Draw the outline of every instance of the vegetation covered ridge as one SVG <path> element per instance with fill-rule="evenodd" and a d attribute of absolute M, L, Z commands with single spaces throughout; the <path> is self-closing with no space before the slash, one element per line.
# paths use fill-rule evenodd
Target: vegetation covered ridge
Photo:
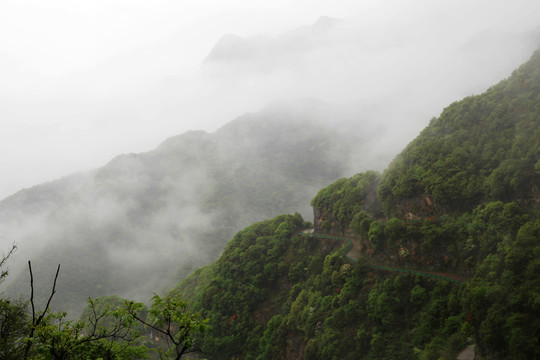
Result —
<path fill-rule="evenodd" d="M 428 268 L 434 272 L 457 273 L 469 279 L 458 297 L 462 316 L 460 333 L 474 337 L 479 355 L 487 359 L 527 359 L 540 358 L 540 340 L 536 334 L 540 333 L 540 283 L 537 275 L 540 271 L 540 192 L 540 54 L 538 50 L 528 62 L 515 71 L 510 77 L 489 89 L 483 94 L 466 98 L 451 105 L 410 143 L 382 175 L 370 172 L 339 180 L 320 191 L 313 200 L 315 231 L 339 237 L 355 237 L 359 239 L 360 252 L 369 258 L 383 258 L 393 268 Z M 426 358 L 439 359 L 441 354 L 430 353 Z"/>
<path fill-rule="evenodd" d="M 528 62 L 516 69 L 509 78 L 490 88 L 481 95 L 471 96 L 450 105 L 422 131 L 420 135 L 408 145 L 383 174 L 377 191 L 386 215 L 413 218 L 427 216 L 437 216 L 471 210 L 479 204 L 494 201 L 517 202 L 525 207 L 538 207 L 540 203 L 539 185 L 540 181 L 540 50 L 536 50 Z"/>
<path fill-rule="evenodd" d="M 468 315 L 458 303 L 465 287 L 412 273 L 380 271 L 371 267 L 363 256 L 353 263 L 344 257 L 340 239 L 321 237 L 316 241 L 299 233 L 308 225 L 297 215 L 287 215 L 251 225 L 238 233 L 217 262 L 197 271 L 173 290 L 172 294 L 181 293 L 210 320 L 210 330 L 199 339 L 206 356 L 213 359 L 377 359 L 384 358 L 417 359 L 419 354 L 447 354 L 449 359 L 455 355 L 459 346 L 467 341 L 469 335 L 460 330 Z"/>
<path fill-rule="evenodd" d="M 311 226 L 298 214 L 280 216 L 248 226 L 234 236 L 217 261 L 196 271 L 163 297 L 156 296 L 150 308 L 135 302 L 123 303 L 125 307 L 101 313 L 98 308 L 99 302 L 89 302 L 90 323 L 65 321 L 65 315 L 44 312 L 36 317 L 33 308 L 31 322 L 23 304 L 0 299 L 0 310 L 15 321 L 14 341 L 0 342 L 0 350 L 15 342 L 19 358 L 26 358 L 24 347 L 36 352 L 36 359 L 66 359 L 51 350 L 64 337 L 79 345 L 87 328 L 96 329 L 97 318 L 116 321 L 125 335 L 137 337 L 137 326 L 144 326 L 175 339 L 175 330 L 194 329 L 189 337 L 180 337 L 169 353 L 179 359 L 183 350 L 197 346 L 210 359 L 351 359 L 454 360 L 461 346 L 472 340 L 481 359 L 540 359 L 540 221 L 538 187 L 540 175 L 540 55 L 537 51 L 528 63 L 519 68 L 511 77 L 478 96 L 467 98 L 450 106 L 413 141 L 383 174 L 367 172 L 339 180 L 321 190 L 313 199 L 315 232 L 322 233 L 316 241 L 300 232 Z M 108 358 L 116 343 L 109 338 L 99 338 L 92 348 L 81 347 L 82 358 Z M 469 280 L 461 286 L 426 275 L 458 273 Z M 24 335 L 44 318 L 52 326 L 30 336 Z M 125 353 L 118 358 L 141 359 L 148 350 L 136 347 L 132 356 Z M 350 242 L 343 255 L 342 240 Z M 416 273 L 402 269 L 431 269 Z M 372 259 L 384 259 L 385 264 L 373 263 Z"/>

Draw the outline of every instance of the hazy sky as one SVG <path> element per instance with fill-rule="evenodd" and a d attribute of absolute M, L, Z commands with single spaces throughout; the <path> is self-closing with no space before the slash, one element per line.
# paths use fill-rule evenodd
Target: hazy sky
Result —
<path fill-rule="evenodd" d="M 382 80 L 399 78 L 409 66 L 421 64 L 422 59 L 441 62 L 432 71 L 455 65 L 442 49 L 458 48 L 488 29 L 513 34 L 539 27 L 540 2 L 536 0 L 456 0 L 452 1 L 356 0 L 202 0 L 184 1 L 162 0 L 2 0 L 0 7 L 0 199 L 21 189 L 74 172 L 101 166 L 117 154 L 151 150 L 167 137 L 192 129 L 213 130 L 246 111 L 254 111 L 277 99 L 309 96 L 334 101 L 352 93 L 371 102 L 377 96 L 393 96 L 392 81 L 380 89 L 372 86 L 369 93 L 359 79 L 369 79 L 370 67 L 383 64 L 389 69 L 376 76 Z M 225 68 L 217 71 L 201 71 L 201 63 L 224 34 L 233 34 L 259 42 L 257 35 L 266 35 L 266 49 L 278 48 L 270 40 L 299 27 L 314 24 L 322 15 L 345 20 L 341 30 L 333 32 L 326 45 L 316 44 L 299 55 L 292 55 L 303 39 L 296 39 L 292 49 L 281 48 L 269 66 L 272 75 L 248 72 L 241 66 L 226 64 Z M 311 81 L 321 72 L 320 91 L 310 91 Z M 517 65 L 528 57 L 520 53 L 513 60 Z M 336 39 L 340 39 L 342 33 L 344 39 L 337 51 Z M 481 80 L 491 81 L 494 71 Z M 298 74 L 307 62 L 306 74 Z M 477 89 L 473 86 L 455 94 Z M 408 72 L 422 78 L 421 72 Z M 403 78 L 400 87 L 411 80 Z M 341 63 L 334 63 L 337 53 Z M 343 59 L 351 57 L 345 65 Z M 427 124 L 428 118 L 419 120 Z"/>

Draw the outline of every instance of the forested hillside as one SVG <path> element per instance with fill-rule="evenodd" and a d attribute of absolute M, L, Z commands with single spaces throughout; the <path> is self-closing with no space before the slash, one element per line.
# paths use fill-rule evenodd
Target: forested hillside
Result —
<path fill-rule="evenodd" d="M 231 0 L 210 6 L 201 2 L 130 2 L 109 5 L 67 6 L 0 6 L 0 24 L 11 35 L 0 58 L 2 146 L 5 193 L 65 168 L 78 169 L 112 150 L 145 147 L 163 134 L 197 128 L 216 131 L 191 131 L 168 138 L 149 152 L 117 155 L 103 166 L 26 189 L 0 200 L 0 360 L 135 360 L 139 359 L 276 360 L 463 360 L 540 359 L 540 48 L 507 78 L 489 88 L 487 84 L 508 74 L 540 40 L 540 28 L 527 29 L 537 22 L 534 1 L 442 5 L 425 0 L 385 2 L 262 2 L 254 7 Z M 202 63 L 198 62 L 222 30 L 242 33 L 221 37 Z M 324 17 L 306 26 L 323 12 L 347 19 Z"/>
<path fill-rule="evenodd" d="M 319 192 L 312 202 L 315 215 L 315 232 L 335 234 L 333 239 L 322 240 L 299 232 L 306 226 L 298 215 L 278 218 L 250 226 L 236 235 L 217 262 L 196 272 L 171 292 L 182 293 L 210 319 L 211 329 L 200 340 L 203 351 L 212 359 L 244 358 L 249 359 L 455 359 L 464 344 L 474 344 L 477 354 L 487 359 L 534 359 L 540 357 L 540 281 L 540 221 L 538 185 L 540 181 L 540 57 L 538 50 L 530 60 L 507 79 L 480 95 L 467 98 L 449 106 L 400 154 L 382 175 L 370 172 L 339 180 Z M 357 259 L 344 256 L 345 241 L 353 241 Z"/>
<path fill-rule="evenodd" d="M 6 244 L 17 243 L 18 251 L 14 254 L 8 288 L 9 295 L 28 294 L 29 285 L 26 261 L 31 259 L 41 278 L 36 283 L 36 294 L 41 300 L 49 291 L 46 279 L 53 275 L 57 264 L 62 264 L 62 276 L 58 286 L 57 306 L 79 309 L 84 305 L 87 297 L 114 293 L 127 297 L 150 297 L 151 293 L 172 285 L 195 269 L 216 259 L 235 232 L 248 224 L 286 212 L 299 211 L 309 215 L 309 200 L 319 187 L 349 173 L 349 155 L 369 145 L 369 141 L 342 132 L 336 124 L 324 125 L 325 120 L 300 110 L 275 106 L 262 112 L 241 117 L 213 133 L 191 132 L 168 139 L 152 152 L 119 156 L 103 167 L 87 173 L 78 174 L 22 191 L 0 202 L 0 231 Z M 313 104 L 322 109 L 326 108 L 323 103 Z"/>
<path fill-rule="evenodd" d="M 380 174 L 371 170 L 333 182 L 313 197 L 314 222 L 306 222 L 298 212 L 255 223 L 234 235 L 217 261 L 200 269 L 176 285 L 165 298 L 156 295 L 150 308 L 112 296 L 90 301 L 84 314 L 89 322 L 66 322 L 64 314 L 45 313 L 40 327 L 25 311 L 28 305 L 2 297 L 0 305 L 11 317 L 2 324 L 19 321 L 22 331 L 8 331 L 17 345 L 0 344 L 25 359 L 24 348 L 39 354 L 53 354 L 62 337 L 76 344 L 69 354 L 103 354 L 121 350 L 120 358 L 140 358 L 166 341 L 158 336 L 185 329 L 194 330 L 169 351 L 200 348 L 206 359 L 455 359 L 464 346 L 472 346 L 482 359 L 540 359 L 540 191 L 540 50 L 510 77 L 481 94 L 451 104 Z M 4 224 L 26 230 L 25 241 L 40 234 L 42 242 L 33 242 L 40 276 L 47 273 L 54 262 L 63 262 L 64 280 L 58 284 L 57 304 L 64 309 L 72 302 L 81 303 L 82 288 L 95 295 L 117 292 L 129 297 L 129 289 L 164 274 L 169 265 L 182 263 L 174 271 L 186 271 L 216 256 L 235 227 L 283 209 L 297 206 L 314 185 L 345 171 L 352 137 L 274 113 L 270 118 L 244 117 L 212 134 L 194 132 L 170 139 L 150 153 L 117 157 L 105 167 L 22 192 L 1 202 L 0 215 Z M 119 339 L 107 329 L 116 326 L 113 317 L 128 339 Z M 12 290 L 28 284 L 21 274 L 12 284 Z M 98 318 L 109 324 L 96 334 Z M 67 226 L 42 227 L 49 222 Z M 160 283 L 150 282 L 154 291 Z"/>
<path fill-rule="evenodd" d="M 540 202 L 540 148 L 538 143 L 540 138 L 540 52 L 537 51 L 529 61 L 514 72 L 511 77 L 494 86 L 481 95 L 468 97 L 447 107 L 439 118 L 433 119 L 430 124 L 393 162 L 383 176 L 378 193 L 387 214 L 412 217 L 430 215 L 438 216 L 448 213 L 470 210 L 480 203 L 497 200 L 504 201 L 515 201 L 526 206 L 537 206 Z M 415 200 L 416 207 L 412 209 L 408 201 Z M 404 214 L 405 207 L 411 214 Z"/>
<path fill-rule="evenodd" d="M 338 240 L 312 238 L 297 233 L 305 226 L 299 215 L 280 217 L 250 226 L 235 236 L 220 259 L 213 265 L 200 269 L 183 282 L 173 293 L 179 292 L 191 299 L 193 308 L 203 309 L 204 315 L 210 319 L 210 329 L 199 341 L 206 356 L 211 359 L 245 358 L 250 359 L 401 359 L 430 358 L 441 355 L 451 359 L 456 348 L 466 342 L 469 329 L 461 330 L 465 318 L 459 301 L 465 288 L 452 282 L 425 277 L 392 273 L 373 269 L 366 260 L 352 262 L 343 256 L 342 242 Z"/>

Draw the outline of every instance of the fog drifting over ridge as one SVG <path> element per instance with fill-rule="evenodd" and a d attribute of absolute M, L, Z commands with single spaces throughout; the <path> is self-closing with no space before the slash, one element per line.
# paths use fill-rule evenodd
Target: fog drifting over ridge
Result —
<path fill-rule="evenodd" d="M 95 170 L 70 176 L 22 191 L 0 202 L 0 231 L 10 239 L 17 239 L 18 250 L 10 260 L 11 274 L 1 288 L 10 295 L 28 297 L 26 260 L 30 259 L 41 276 L 48 274 L 60 263 L 63 269 L 58 288 L 58 302 L 54 304 L 77 315 L 87 297 L 111 294 L 147 300 L 153 291 L 165 291 L 197 268 L 215 260 L 235 233 L 249 224 L 285 213 L 301 212 L 306 219 L 311 217 L 310 199 L 322 187 L 345 174 L 349 165 L 349 154 L 366 152 L 377 137 L 366 128 L 362 137 L 340 133 L 331 126 L 324 114 L 335 114 L 326 104 L 314 101 L 304 101 L 292 106 L 276 105 L 258 113 L 245 115 L 211 133 L 193 131 L 169 138 L 151 152 L 117 156 L 105 166 Z M 48 290 L 46 282 L 38 281 L 36 298 L 42 300 Z M 305 110 L 305 106 L 319 110 L 315 117 Z"/>
<path fill-rule="evenodd" d="M 376 110 L 368 115 L 388 131 L 385 144 L 395 153 L 450 102 L 481 91 L 506 76 L 529 57 L 538 40 L 530 31 L 537 29 L 540 6 L 537 1 L 455 1 L 442 3 L 429 1 L 315 1 L 233 2 L 204 1 L 190 7 L 171 1 L 106 1 L 86 2 L 57 0 L 45 3 L 36 1 L 5 2 L 0 5 L 0 127 L 0 164 L 3 170 L 0 199 L 20 189 L 74 172 L 100 166 L 119 153 L 148 151 L 169 136 L 196 129 L 212 131 L 243 113 L 257 111 L 271 102 L 313 98 L 335 103 L 358 103 Z"/>

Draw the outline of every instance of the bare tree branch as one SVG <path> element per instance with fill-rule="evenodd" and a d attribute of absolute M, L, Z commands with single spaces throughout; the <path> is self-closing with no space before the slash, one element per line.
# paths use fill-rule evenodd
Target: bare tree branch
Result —
<path fill-rule="evenodd" d="M 36 328 L 41 322 L 45 316 L 49 308 L 51 300 L 56 292 L 56 284 L 59 273 L 60 268 L 60 264 L 58 265 L 54 280 L 52 289 L 51 294 L 46 304 L 46 307 L 40 315 L 36 321 L 36 317 L 34 299 L 34 293 L 33 274 L 31 265 L 31 261 L 28 261 L 30 275 L 31 295 L 30 299 L 32 310 L 32 325 L 28 340 L 27 340 L 24 358 L 25 360 L 28 358 L 29 354 L 32 344 L 32 338 L 34 334 Z"/>
<path fill-rule="evenodd" d="M 167 332 L 163 331 L 163 330 L 148 323 L 137 316 L 134 312 L 130 311 L 130 315 L 135 319 L 144 325 L 149 327 L 155 330 L 164 335 L 168 335 Z"/>
<path fill-rule="evenodd" d="M 35 314 L 34 295 L 33 276 L 32 268 L 31 265 L 31 261 L 29 260 L 28 262 L 30 277 L 31 292 L 30 299 L 32 310 L 32 325 L 34 325 L 36 323 L 35 318 Z"/>
<path fill-rule="evenodd" d="M 56 292 L 55 288 L 56 286 L 57 279 L 59 274 L 60 267 L 60 263 L 57 268 L 56 274 L 54 279 L 53 286 L 51 293 L 51 294 L 48 300 L 45 308 L 38 319 L 35 324 L 37 326 L 41 322 L 49 308 L 51 300 Z"/>

